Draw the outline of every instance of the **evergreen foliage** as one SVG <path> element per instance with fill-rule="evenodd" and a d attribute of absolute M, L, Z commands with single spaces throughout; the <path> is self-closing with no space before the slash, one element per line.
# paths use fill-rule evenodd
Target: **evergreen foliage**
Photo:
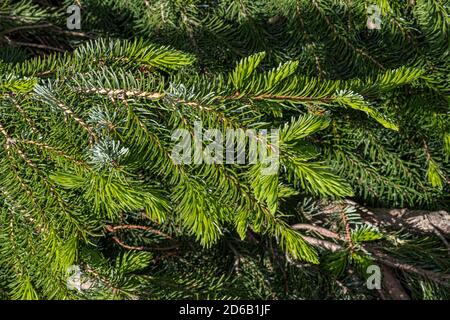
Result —
<path fill-rule="evenodd" d="M 382 293 L 366 288 L 367 267 L 374 264 L 390 269 L 412 299 L 449 299 L 449 245 L 441 229 L 430 233 L 382 223 L 363 206 L 435 210 L 448 208 L 450 163 L 449 2 L 445 0 L 388 1 L 384 0 L 230 0 L 148 1 L 91 0 L 81 1 L 82 31 L 70 31 L 65 28 L 66 9 L 73 1 L 0 0 L 0 295 L 7 299 L 172 299 L 176 298 L 229 299 L 362 299 L 379 298 Z M 178 142 L 172 138 L 175 130 L 184 129 L 194 136 L 198 120 L 205 130 L 214 128 L 225 134 L 227 129 L 279 130 L 279 146 L 265 149 L 269 156 L 279 152 L 279 165 L 274 175 L 262 175 L 265 163 L 178 164 L 171 155 Z M 367 9 L 372 3 L 381 7 L 382 29 L 367 29 Z M 73 271 L 81 273 L 81 288 L 67 286 Z M 334 210 L 323 210 L 331 202 Z"/>

